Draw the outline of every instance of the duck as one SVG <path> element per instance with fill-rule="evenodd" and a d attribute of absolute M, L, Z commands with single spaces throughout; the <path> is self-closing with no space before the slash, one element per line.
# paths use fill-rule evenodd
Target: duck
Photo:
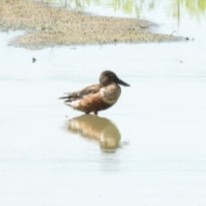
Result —
<path fill-rule="evenodd" d="M 69 93 L 65 96 L 60 97 L 60 99 L 63 99 L 66 105 L 76 110 L 78 110 L 85 113 L 86 114 L 94 113 L 94 115 L 98 115 L 98 112 L 109 108 L 115 104 L 119 98 L 121 93 L 121 89 L 120 85 L 124 86 L 129 87 L 130 85 L 119 78 L 114 72 L 109 70 L 104 70 L 100 75 L 98 84 L 94 84 L 86 87 L 81 90 L 75 92 Z"/>

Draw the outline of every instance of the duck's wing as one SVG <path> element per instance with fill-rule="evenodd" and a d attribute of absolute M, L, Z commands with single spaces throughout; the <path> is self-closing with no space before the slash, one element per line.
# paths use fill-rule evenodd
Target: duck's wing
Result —
<path fill-rule="evenodd" d="M 65 99 L 65 102 L 70 102 L 81 99 L 85 96 L 87 95 L 94 94 L 100 91 L 101 87 L 101 85 L 99 84 L 94 84 L 96 85 L 92 85 L 85 88 L 79 91 L 67 94 L 66 96 L 60 97 L 60 99 Z"/>

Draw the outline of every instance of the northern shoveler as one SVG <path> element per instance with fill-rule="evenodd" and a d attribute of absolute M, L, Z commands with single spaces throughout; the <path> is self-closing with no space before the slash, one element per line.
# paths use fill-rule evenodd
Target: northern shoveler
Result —
<path fill-rule="evenodd" d="M 110 107 L 116 103 L 121 93 L 121 89 L 119 85 L 119 84 L 125 86 L 130 86 L 130 85 L 118 78 L 116 74 L 114 72 L 110 71 L 107 70 L 102 72 L 99 79 L 100 84 L 95 84 L 87 87 L 81 90 L 76 92 L 70 93 L 66 96 L 60 97 L 60 99 L 65 99 L 65 104 L 77 110 L 79 110 L 88 114 L 92 112 L 97 115 L 99 110 L 104 110 Z"/>

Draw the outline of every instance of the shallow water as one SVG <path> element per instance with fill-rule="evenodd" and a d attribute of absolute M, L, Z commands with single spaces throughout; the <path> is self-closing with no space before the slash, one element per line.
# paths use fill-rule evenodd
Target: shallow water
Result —
<path fill-rule="evenodd" d="M 8 46 L 9 41 L 20 32 L 0 33 L 0 51 L 1 55 L 0 70 L 0 178 L 0 205 L 7 206 L 44 206 L 82 205 L 86 204 L 91 205 L 156 205 L 160 206 L 205 205 L 206 201 L 205 191 L 206 185 L 206 162 L 205 141 L 206 131 L 205 125 L 206 119 L 206 61 L 205 56 L 206 44 L 203 38 L 206 30 L 203 24 L 192 20 L 190 26 L 187 24 L 178 31 L 183 35 L 186 27 L 192 27 L 186 34 L 196 41 L 176 43 L 165 43 L 94 46 L 57 47 L 34 51 Z M 65 92 L 79 89 L 89 84 L 97 82 L 99 74 L 103 69 L 113 69 L 121 79 L 132 85 L 128 88 L 123 86 L 121 97 L 115 106 L 110 109 L 100 113 L 98 117 L 87 118 L 80 113 L 65 106 L 58 98 Z M 198 28 L 194 33 L 192 29 L 193 24 Z M 32 63 L 33 56 L 37 61 Z"/>

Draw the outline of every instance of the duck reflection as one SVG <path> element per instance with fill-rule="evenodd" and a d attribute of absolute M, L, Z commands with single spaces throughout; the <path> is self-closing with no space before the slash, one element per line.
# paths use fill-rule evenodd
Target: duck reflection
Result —
<path fill-rule="evenodd" d="M 69 120 L 68 125 L 68 130 L 71 132 L 80 134 L 83 137 L 88 138 L 92 140 L 96 140 L 99 141 L 101 149 L 106 152 L 114 152 L 119 146 L 120 141 L 121 137 L 120 133 L 117 127 L 109 120 L 105 118 L 99 117 L 95 115 L 83 115 Z"/>

